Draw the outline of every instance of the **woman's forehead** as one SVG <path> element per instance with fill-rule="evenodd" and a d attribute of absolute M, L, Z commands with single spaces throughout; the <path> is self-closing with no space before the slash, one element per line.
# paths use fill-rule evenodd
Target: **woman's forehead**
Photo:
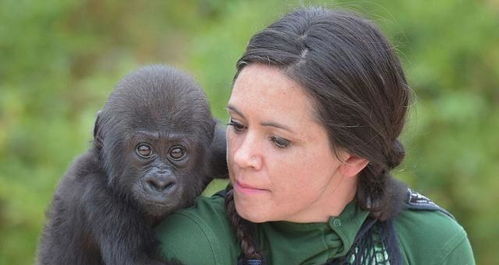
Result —
<path fill-rule="evenodd" d="M 303 130 L 308 127 L 313 123 L 317 124 L 314 113 L 314 109 L 313 102 L 300 85 L 287 76 L 278 68 L 261 64 L 252 64 L 245 67 L 241 72 L 235 81 L 228 107 L 229 111 L 247 118 L 253 118 L 262 122 L 277 122 L 289 127 L 293 130 Z"/>
<path fill-rule="evenodd" d="M 240 105 L 257 104 L 261 107 L 265 107 L 267 110 L 274 109 L 281 109 L 288 108 L 297 110 L 306 107 L 311 108 L 311 102 L 300 85 L 284 74 L 279 68 L 258 64 L 251 64 L 243 69 L 235 81 L 229 104 L 233 105 L 235 104 Z"/>

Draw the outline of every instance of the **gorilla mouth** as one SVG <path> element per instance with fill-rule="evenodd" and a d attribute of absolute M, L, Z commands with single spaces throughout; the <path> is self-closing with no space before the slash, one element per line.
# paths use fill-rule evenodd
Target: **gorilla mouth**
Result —
<path fill-rule="evenodd" d="M 163 188 L 159 189 L 151 185 L 146 182 L 140 182 L 140 184 L 136 185 L 137 197 L 136 195 L 137 200 L 141 203 L 147 212 L 151 212 L 157 211 L 161 212 L 160 215 L 164 211 L 177 207 L 182 196 L 182 192 L 183 190 L 181 186 L 175 183 L 171 183 Z"/>

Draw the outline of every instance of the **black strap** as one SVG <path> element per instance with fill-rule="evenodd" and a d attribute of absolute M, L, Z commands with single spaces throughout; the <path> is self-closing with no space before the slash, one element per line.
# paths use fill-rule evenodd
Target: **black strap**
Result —
<path fill-rule="evenodd" d="M 381 221 L 368 217 L 361 227 L 350 249 L 346 255 L 329 261 L 326 265 L 403 265 L 402 256 L 399 248 L 398 241 L 392 220 Z"/>
<path fill-rule="evenodd" d="M 445 214 L 453 219 L 455 219 L 453 215 L 443 208 L 436 204 L 428 198 L 421 194 L 410 189 L 408 189 L 407 197 L 405 202 L 406 206 L 406 208 L 410 210 L 421 211 L 439 211 Z"/>
<path fill-rule="evenodd" d="M 348 253 L 343 257 L 338 258 L 326 264 L 329 265 L 341 265 L 372 264 L 384 264 L 397 265 L 402 264 L 402 260 L 401 252 L 393 222 L 393 218 L 386 221 L 378 221 L 368 217 L 357 234 L 353 244 Z M 420 211 L 439 211 L 447 215 L 452 218 L 455 218 L 448 211 L 436 204 L 428 198 L 423 195 L 408 188 L 405 201 L 406 209 Z M 384 252 L 377 256 L 371 254 L 376 253 L 376 246 L 380 247 L 386 251 L 387 258 L 383 260 Z"/>

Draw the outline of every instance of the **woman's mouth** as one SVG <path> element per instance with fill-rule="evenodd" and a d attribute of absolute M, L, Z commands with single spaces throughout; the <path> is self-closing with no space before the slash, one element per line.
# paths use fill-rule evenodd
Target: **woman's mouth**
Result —
<path fill-rule="evenodd" d="M 264 192 L 269 191 L 265 189 L 261 189 L 244 183 L 240 182 L 236 180 L 233 184 L 234 189 L 238 192 L 241 193 L 248 194 L 252 194 Z"/>

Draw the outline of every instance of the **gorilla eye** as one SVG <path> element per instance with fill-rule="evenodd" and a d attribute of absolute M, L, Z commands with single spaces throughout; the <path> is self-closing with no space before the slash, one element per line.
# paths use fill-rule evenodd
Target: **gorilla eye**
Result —
<path fill-rule="evenodd" d="M 185 155 L 185 151 L 184 147 L 180 146 L 173 146 L 169 151 L 169 152 L 170 157 L 176 160 L 182 159 Z"/>
<path fill-rule="evenodd" d="M 140 157 L 145 158 L 149 158 L 152 154 L 152 149 L 149 145 L 145 144 L 142 143 L 142 144 L 137 145 L 136 150 L 136 152 Z"/>

